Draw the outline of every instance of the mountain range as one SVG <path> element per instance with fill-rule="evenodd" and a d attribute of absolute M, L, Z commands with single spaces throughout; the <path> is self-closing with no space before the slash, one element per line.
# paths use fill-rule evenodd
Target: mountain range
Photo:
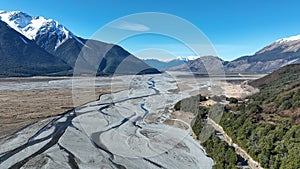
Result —
<path fill-rule="evenodd" d="M 300 35 L 294 36 L 287 38 L 280 39 L 269 45 L 260 50 L 253 55 L 249 56 L 244 56 L 237 59 L 226 64 L 226 71 L 229 72 L 253 73 L 267 73 L 272 72 L 286 65 L 294 63 L 300 63 Z"/>
<path fill-rule="evenodd" d="M 16 11 L 10 12 L 0 11 L 1 25 L 0 29 L 1 71 L 1 76 L 24 76 L 47 75 L 72 75 L 76 65 L 77 73 L 84 74 L 94 73 L 98 75 L 127 74 L 159 73 L 159 71 L 149 66 L 142 61 L 119 46 L 114 44 L 110 44 L 95 40 L 84 39 L 75 35 L 64 26 L 58 22 L 52 19 L 47 19 L 40 16 L 34 17 L 22 12 Z"/>
<path fill-rule="evenodd" d="M 232 61 L 225 61 L 213 56 L 206 56 L 192 59 L 180 58 L 165 62 L 153 59 L 142 60 L 136 57 L 117 45 L 89 39 L 85 39 L 75 35 L 64 26 L 58 22 L 52 19 L 48 19 L 40 16 L 34 17 L 22 12 L 14 11 L 12 12 L 0 11 L 0 59 L 1 61 L 0 76 L 4 77 L 11 76 L 61 75 L 72 75 L 75 69 L 75 73 L 82 74 L 89 74 L 94 73 L 98 75 L 127 74 L 159 73 L 159 70 L 182 71 L 190 71 L 200 73 L 214 72 L 215 73 L 221 72 L 232 73 L 269 73 L 283 66 L 294 63 L 300 63 L 300 35 L 295 36 L 278 40 L 255 53 L 255 54 L 241 57 Z"/>
<path fill-rule="evenodd" d="M 220 72 L 233 73 L 270 73 L 286 65 L 291 64 L 300 63 L 300 35 L 287 38 L 280 39 L 258 51 L 254 55 L 244 56 L 241 57 L 232 61 L 225 61 L 215 56 L 199 56 L 198 59 L 190 60 L 180 65 L 176 65 L 172 67 L 168 67 L 167 70 L 172 71 L 189 71 L 199 73 L 203 73 L 212 72 L 216 73 Z M 151 60 L 151 66 L 159 69 L 162 64 L 156 60 Z M 214 66 L 208 66 L 212 64 Z"/>
<path fill-rule="evenodd" d="M 161 71 L 167 70 L 173 67 L 180 66 L 178 65 L 183 65 L 183 64 L 188 62 L 189 61 L 194 60 L 194 58 L 190 57 L 187 58 L 183 57 L 179 57 L 177 58 L 172 60 L 166 61 L 161 61 L 157 59 L 143 59 L 144 62 L 150 66 L 155 68 Z"/>

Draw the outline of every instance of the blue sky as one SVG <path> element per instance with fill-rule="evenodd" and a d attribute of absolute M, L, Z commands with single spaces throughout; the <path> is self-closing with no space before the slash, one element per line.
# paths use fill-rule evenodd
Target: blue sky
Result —
<path fill-rule="evenodd" d="M 199 28 L 209 39 L 215 47 L 220 57 L 226 60 L 231 60 L 240 56 L 253 54 L 258 50 L 278 39 L 295 35 L 300 34 L 300 14 L 299 10 L 300 4 L 297 0 L 264 0 L 212 0 L 208 1 L 194 0 L 108 0 L 87 0 L 83 1 L 75 0 L 53 0 L 49 1 L 33 0 L 28 1 L 20 0 L 0 0 L 0 9 L 5 10 L 19 10 L 35 16 L 41 15 L 47 18 L 52 18 L 63 24 L 74 33 L 81 37 L 88 38 L 92 36 L 95 32 L 108 23 L 114 20 L 127 15 L 143 12 L 160 12 L 172 14 L 187 20 Z M 162 50 L 169 51 L 175 56 L 179 55 L 184 56 L 192 55 L 190 51 L 172 44 L 178 43 L 171 39 L 154 35 L 151 37 L 147 35 L 143 37 L 133 37 L 119 44 L 132 53 L 137 53 L 143 49 L 160 47 Z M 161 56 L 159 56 L 164 59 L 168 59 Z"/>

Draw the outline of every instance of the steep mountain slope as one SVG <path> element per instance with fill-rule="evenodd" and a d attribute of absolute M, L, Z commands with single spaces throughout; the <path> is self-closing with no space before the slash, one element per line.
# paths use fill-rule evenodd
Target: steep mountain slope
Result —
<path fill-rule="evenodd" d="M 279 78 L 283 78 L 284 75 L 287 83 L 290 81 L 294 80 L 295 82 L 295 78 L 300 80 L 300 65 L 298 64 L 290 64 L 292 65 L 288 65 L 281 68 L 276 71 L 275 71 L 268 75 L 256 80 L 250 82 L 249 84 L 252 86 L 256 87 L 260 87 L 266 85 L 275 81 L 279 80 Z"/>
<path fill-rule="evenodd" d="M 65 62 L 58 58 L 48 53 L 38 46 L 32 41 L 28 39 L 21 34 L 17 32 L 5 23 L 0 20 L 0 76 L 4 77 L 9 76 L 31 76 L 40 75 L 63 74 L 69 74 L 71 68 Z"/>
<path fill-rule="evenodd" d="M 78 37 L 77 39 L 68 39 L 62 44 L 54 51 L 54 55 L 59 57 L 66 61 L 70 66 L 74 68 L 76 66 L 84 69 L 88 72 L 90 72 L 93 66 L 93 69 L 98 69 L 97 72 L 98 75 L 124 74 L 150 73 L 159 73 L 159 71 L 149 66 L 141 60 L 136 57 L 128 52 L 118 45 L 110 44 L 94 40 L 89 40 L 83 39 Z M 81 40 L 81 43 L 77 42 Z M 99 66 L 100 67 L 94 67 Z"/>
<path fill-rule="evenodd" d="M 268 113 L 275 113 L 282 116 L 292 117 L 296 117 L 300 116 L 300 64 L 294 64 L 288 65 L 283 67 L 276 71 L 260 79 L 250 82 L 250 85 L 257 87 L 262 91 L 252 97 L 261 104 L 263 108 L 273 107 L 273 109 L 268 111 Z M 294 119 L 299 122 L 300 122 L 300 119 Z"/>
<path fill-rule="evenodd" d="M 272 72 L 277 69 L 288 64 L 295 63 L 300 63 L 300 35 L 287 38 L 281 39 L 255 53 L 254 55 L 250 56 L 246 56 L 242 57 L 230 62 L 226 67 L 227 72 L 253 73 L 268 73 Z"/>
<path fill-rule="evenodd" d="M 119 46 L 98 41 L 79 38 L 58 22 L 51 19 L 46 19 L 42 17 L 33 17 L 25 13 L 13 11 L 15 12 L 0 12 L 1 19 L 11 26 L 14 29 L 33 41 L 39 46 L 55 56 L 64 60 L 67 64 L 73 68 L 75 67 L 75 63 L 78 58 L 85 58 L 80 60 L 85 60 L 85 63 L 80 62 L 81 69 L 85 69 L 86 72 L 96 71 L 98 75 L 110 75 L 117 72 L 117 74 L 126 74 L 147 73 L 159 73 L 159 71 L 149 66 Z M 98 69 L 94 67 L 100 65 Z M 90 70 L 86 69 L 90 68 Z"/>

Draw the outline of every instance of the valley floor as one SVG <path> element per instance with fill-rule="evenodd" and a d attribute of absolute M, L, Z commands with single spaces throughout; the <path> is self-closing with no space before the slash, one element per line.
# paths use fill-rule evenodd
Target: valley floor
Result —
<path fill-rule="evenodd" d="M 226 78 L 215 80 L 208 78 L 177 78 L 176 74 L 162 74 L 164 75 L 134 76 L 129 77 L 130 81 L 122 77 L 101 79 L 96 82 L 96 93 L 92 93 L 87 79 L 79 79 L 80 83 L 77 90 L 81 95 L 74 95 L 74 84 L 70 85 L 69 79 L 44 81 L 30 83 L 26 82 L 9 84 L 5 81 L 1 91 L 2 107 L 1 115 L 3 122 L 1 137 L 5 136 L 18 131 L 14 138 L 4 141 L 0 149 L 0 166 L 21 166 L 34 167 L 38 162 L 40 166 L 56 167 L 58 163 L 71 166 L 76 165 L 81 167 L 105 165 L 114 167 L 121 166 L 145 166 L 159 168 L 175 165 L 184 167 L 188 165 L 195 169 L 201 166 L 205 168 L 211 168 L 212 160 L 206 156 L 203 149 L 191 136 L 191 129 L 190 124 L 192 117 L 181 114 L 171 114 L 171 110 L 175 103 L 183 98 L 189 97 L 198 93 L 217 94 L 226 93 L 233 96 L 238 92 L 242 96 L 252 93 L 238 84 L 226 83 Z M 99 101 L 89 102 L 96 99 L 98 95 L 114 91 L 119 92 L 102 95 Z M 89 149 L 96 154 L 86 155 L 85 149 Z M 38 121 L 38 122 L 20 131 L 25 125 Z M 60 116 L 56 116 L 74 107 L 78 107 Z M 131 156 L 140 157 L 132 161 Z M 103 163 L 94 159 L 103 159 Z M 81 84 L 88 90 L 83 90 Z M 168 122 L 169 117 L 174 118 Z M 162 154 L 157 154 L 158 149 Z M 167 127 L 172 124 L 175 127 Z M 174 142 L 173 146 L 168 142 Z M 58 155 L 62 157 L 57 159 Z"/>

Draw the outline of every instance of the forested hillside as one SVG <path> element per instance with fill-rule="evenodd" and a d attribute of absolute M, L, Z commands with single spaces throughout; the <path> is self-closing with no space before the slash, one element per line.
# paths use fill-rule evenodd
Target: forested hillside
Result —
<path fill-rule="evenodd" d="M 231 137 L 233 142 L 237 144 L 245 150 L 255 161 L 259 162 L 262 167 L 270 169 L 296 169 L 300 168 L 300 64 L 286 66 L 260 79 L 250 82 L 250 84 L 260 89 L 260 92 L 253 95 L 243 100 L 238 100 L 234 98 L 227 98 L 228 103 L 224 106 L 224 112 L 220 122 L 226 133 Z M 227 168 L 236 168 L 241 166 L 244 162 L 235 152 L 233 147 L 229 146 L 226 142 L 219 139 L 214 132 L 211 137 L 201 144 L 205 147 L 207 154 L 214 159 L 215 163 L 214 168 L 220 169 Z M 208 107 L 202 107 L 194 103 L 196 101 L 205 101 L 204 96 L 197 96 L 182 100 L 182 101 L 175 105 L 175 109 L 189 112 L 193 112 L 196 116 L 192 125 L 194 131 L 197 136 L 201 134 L 202 129 L 206 122 L 206 117 L 210 115 L 210 112 L 216 105 Z M 186 102 L 191 104 L 181 104 Z M 186 105 L 195 105 L 190 107 Z"/>
<path fill-rule="evenodd" d="M 289 168 L 293 169 L 300 168 L 300 101 L 300 65 L 290 65 L 280 69 L 269 75 L 263 78 L 250 83 L 260 89 L 260 92 L 252 96 L 243 102 L 235 105 L 231 105 L 229 110 L 222 116 L 221 124 L 227 133 L 238 144 L 242 147 L 256 160 L 265 168 L 280 168 L 285 169 Z"/>

